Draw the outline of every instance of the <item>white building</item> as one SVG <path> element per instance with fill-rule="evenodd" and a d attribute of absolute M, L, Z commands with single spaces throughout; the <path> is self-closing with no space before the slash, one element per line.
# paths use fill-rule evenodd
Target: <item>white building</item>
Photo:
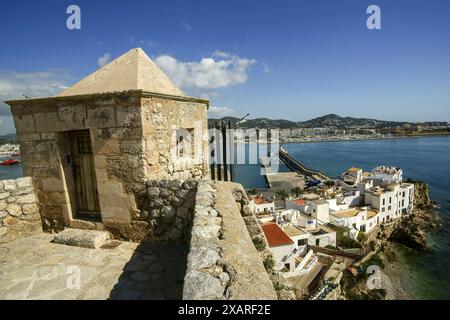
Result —
<path fill-rule="evenodd" d="M 333 224 L 344 227 L 364 232 L 370 232 L 376 226 L 381 222 L 379 218 L 379 213 L 366 207 L 356 207 L 344 210 L 338 211 L 330 211 L 330 219 Z"/>
<path fill-rule="evenodd" d="M 344 180 L 347 184 L 352 185 L 353 185 L 361 181 L 363 176 L 363 172 L 361 168 L 352 167 L 344 172 L 345 173 L 342 173 L 340 177 L 343 182 Z"/>
<path fill-rule="evenodd" d="M 274 201 L 270 200 L 267 199 L 261 196 L 254 196 L 250 198 L 249 204 L 249 208 L 256 214 L 267 214 L 275 212 L 275 205 Z"/>
<path fill-rule="evenodd" d="M 318 258 L 312 250 L 307 251 L 307 234 L 292 226 L 285 226 L 284 230 L 280 228 L 277 224 L 266 224 L 262 226 L 263 231 L 269 245 L 269 248 L 275 260 L 275 265 L 274 269 L 278 271 L 283 271 L 283 277 L 292 277 L 306 274 L 311 271 L 318 262 Z M 289 237 L 286 232 L 290 233 L 293 237 Z M 292 238 L 297 241 L 292 240 Z"/>
<path fill-rule="evenodd" d="M 320 199 L 316 200 L 314 200 L 307 203 L 311 205 L 312 210 L 311 215 L 312 217 L 318 220 L 319 224 L 325 224 L 329 222 L 329 204 L 326 200 Z"/>
<path fill-rule="evenodd" d="M 365 192 L 365 204 L 371 206 L 372 208 L 380 213 L 380 218 L 382 222 L 388 222 L 400 217 L 403 214 L 409 214 L 412 212 L 414 199 L 414 185 L 404 183 L 402 184 L 394 184 L 384 187 L 379 186 L 371 188 Z"/>
<path fill-rule="evenodd" d="M 266 238 L 271 252 L 273 256 L 275 261 L 275 265 L 274 269 L 278 271 L 285 269 L 287 271 L 294 271 L 296 266 L 295 264 L 296 246 L 293 241 L 277 224 L 273 223 L 269 223 L 262 226 L 263 232 Z"/>
<path fill-rule="evenodd" d="M 398 184 L 402 183 L 403 179 L 403 171 L 399 168 L 388 166 L 378 166 L 372 170 L 372 175 L 371 173 L 370 179 L 374 181 L 374 186 L 379 186 L 377 185 L 385 186 L 396 183 Z"/>
<path fill-rule="evenodd" d="M 306 200 L 302 199 L 296 199 L 294 200 L 285 200 L 285 206 L 287 210 L 291 209 L 296 210 L 298 210 L 304 213 L 308 212 L 307 211 L 307 206 Z"/>
<path fill-rule="evenodd" d="M 329 222 L 329 204 L 326 200 L 322 199 L 310 200 L 299 199 L 297 200 L 285 200 L 286 209 L 291 210 L 297 210 L 314 218 L 317 219 L 320 224 L 325 224 Z"/>
<path fill-rule="evenodd" d="M 297 210 L 290 209 L 282 212 L 277 217 L 277 222 L 281 223 L 281 228 L 294 242 L 296 244 L 296 248 L 302 252 L 304 252 L 305 248 L 300 246 L 306 245 L 326 247 L 327 246 L 336 246 L 336 232 L 321 223 L 311 215 L 304 214 Z"/>

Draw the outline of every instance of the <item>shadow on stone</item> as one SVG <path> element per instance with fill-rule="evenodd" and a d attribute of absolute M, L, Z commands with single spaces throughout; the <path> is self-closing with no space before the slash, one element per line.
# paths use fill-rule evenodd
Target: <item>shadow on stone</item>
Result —
<path fill-rule="evenodd" d="M 144 241 L 138 246 L 130 260 L 125 266 L 122 273 L 110 294 L 109 299 L 118 300 L 178 300 L 182 299 L 184 277 L 186 272 L 187 266 L 188 245 L 184 244 L 168 244 L 164 245 L 154 244 Z"/>

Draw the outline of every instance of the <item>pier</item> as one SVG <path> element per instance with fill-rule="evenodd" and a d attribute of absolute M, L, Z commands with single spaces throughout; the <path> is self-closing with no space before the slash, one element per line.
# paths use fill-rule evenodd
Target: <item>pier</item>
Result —
<path fill-rule="evenodd" d="M 318 171 L 313 170 L 306 167 L 298 161 L 288 154 L 288 152 L 282 148 L 281 148 L 279 152 L 279 159 L 284 163 L 292 170 L 300 174 L 311 178 L 315 180 L 319 180 L 324 181 L 331 180 L 329 177 L 322 173 Z"/>
<path fill-rule="evenodd" d="M 296 172 L 273 172 L 270 165 L 270 159 L 266 157 L 261 157 L 260 160 L 261 165 L 264 171 L 264 174 L 268 185 L 271 191 L 275 192 L 285 190 L 289 191 L 297 187 L 304 189 L 305 182 L 302 176 L 301 176 Z"/>

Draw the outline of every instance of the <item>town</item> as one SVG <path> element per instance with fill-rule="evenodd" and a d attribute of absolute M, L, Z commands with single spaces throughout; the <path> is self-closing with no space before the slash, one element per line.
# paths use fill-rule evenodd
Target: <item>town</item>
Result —
<path fill-rule="evenodd" d="M 274 192 L 269 188 L 262 193 L 252 190 L 247 190 L 250 201 L 249 205 L 258 218 L 274 259 L 274 269 L 281 273 L 295 289 L 297 298 L 337 298 L 333 289 L 338 287 L 344 270 L 354 261 L 345 257 L 348 242 L 356 244 L 368 238 L 377 230 L 412 212 L 414 200 L 414 184 L 403 182 L 403 172 L 399 167 L 379 166 L 368 172 L 353 167 L 342 173 L 338 179 L 322 181 L 314 185 L 303 187 L 299 186 L 289 190 Z M 299 175 L 305 180 L 309 177 Z"/>

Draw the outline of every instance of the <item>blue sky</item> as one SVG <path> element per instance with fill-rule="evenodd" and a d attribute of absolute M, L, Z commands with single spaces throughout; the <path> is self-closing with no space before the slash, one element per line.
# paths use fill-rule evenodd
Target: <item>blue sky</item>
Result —
<path fill-rule="evenodd" d="M 141 47 L 170 75 L 186 94 L 210 98 L 213 115 L 242 115 L 249 112 L 252 117 L 282 118 L 301 121 L 329 113 L 335 113 L 344 116 L 369 117 L 390 120 L 420 121 L 429 120 L 450 120 L 450 0 L 423 0 L 367 1 L 363 0 L 317 1 L 252 1 L 132 1 L 18 1 L 0 4 L 0 32 L 2 43 L 0 50 L 0 99 L 18 98 L 23 94 L 30 96 L 51 95 L 82 78 L 98 68 L 102 56 L 104 62 L 114 58 L 134 47 Z M 368 30 L 366 26 L 366 9 L 371 3 L 381 7 L 382 30 Z M 67 30 L 66 25 L 66 9 L 71 4 L 77 4 L 81 9 L 81 30 Z M 0 105 L 0 134 L 14 131 L 7 107 Z"/>

